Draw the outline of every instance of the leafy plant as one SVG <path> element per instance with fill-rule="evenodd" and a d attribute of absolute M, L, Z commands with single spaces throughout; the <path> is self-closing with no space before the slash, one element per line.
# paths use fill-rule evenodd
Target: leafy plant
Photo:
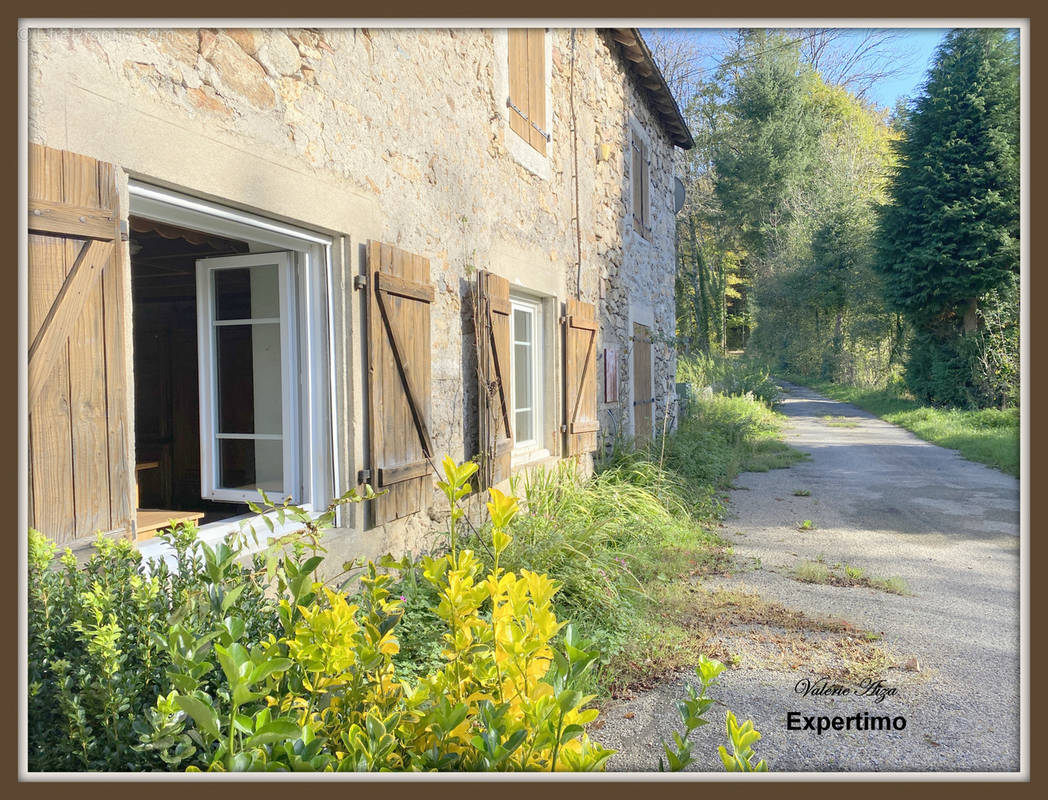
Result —
<path fill-rule="evenodd" d="M 700 655 L 695 675 L 701 680 L 698 692 L 692 684 L 687 685 L 688 699 L 676 702 L 676 706 L 683 726 L 683 733 L 674 732 L 672 748 L 667 742 L 662 743 L 666 758 L 666 763 L 659 757 L 659 771 L 681 771 L 694 761 L 691 751 L 692 745 L 689 739 L 692 732 L 708 722 L 703 716 L 713 703 L 713 699 L 707 696 L 707 690 L 715 683 L 717 676 L 726 668 L 723 663 Z"/>
<path fill-rule="evenodd" d="M 763 759 L 754 764 L 753 760 L 756 756 L 751 746 L 761 738 L 761 734 L 755 729 L 752 721 L 748 720 L 740 726 L 733 712 L 729 710 L 726 713 L 726 725 L 729 741 L 732 747 L 730 754 L 724 746 L 718 746 L 718 751 L 726 770 L 730 772 L 763 772 L 768 771 L 767 765 Z"/>
<path fill-rule="evenodd" d="M 584 708 L 592 697 L 579 690 L 598 655 L 569 628 L 564 630 L 552 607 L 557 585 L 547 577 L 523 569 L 519 576 L 502 568 L 500 560 L 513 538 L 507 530 L 520 509 L 515 498 L 491 489 L 490 500 L 492 568 L 486 569 L 470 549 L 457 548 L 442 557 L 423 557 L 417 566 L 437 601 L 431 610 L 444 623 L 442 665 L 408 683 L 398 677 L 394 659 L 398 651 L 397 628 L 404 614 L 404 599 L 390 591 L 405 581 L 369 562 L 352 596 L 300 578 L 316 568 L 315 556 L 291 553 L 281 568 L 279 614 L 283 636 L 270 633 L 254 643 L 245 637 L 245 625 L 236 617 L 226 617 L 202 637 L 191 641 L 176 627 L 167 645 L 176 668 L 169 673 L 175 691 L 158 698 L 141 745 L 162 753 L 168 764 L 188 759 L 191 770 L 521 770 L 602 769 L 611 752 L 588 740 L 583 727 L 598 711 Z M 445 459 L 444 489 L 454 509 L 458 509 L 471 468 Z M 207 689 L 208 675 L 218 672 L 225 678 L 217 692 Z M 395 570 L 398 562 L 385 558 L 381 564 Z"/>
<path fill-rule="evenodd" d="M 807 519 L 798 524 L 798 530 L 804 531 L 816 530 L 816 526 L 811 519 Z"/>
<path fill-rule="evenodd" d="M 163 769 L 171 752 L 188 753 L 188 747 L 170 731 L 157 748 L 139 748 L 140 721 L 148 714 L 162 692 L 173 665 L 167 643 L 173 619 L 190 642 L 197 639 L 225 614 L 237 614 L 254 634 L 276 622 L 275 606 L 249 577 L 258 565 L 240 565 L 240 548 L 221 545 L 213 549 L 197 539 L 192 525 L 163 534 L 174 546 L 178 572 L 170 571 L 164 563 L 153 563 L 148 574 L 133 543 L 99 538 L 83 569 L 69 549 L 55 561 L 56 548 L 37 531 L 29 531 L 29 685 L 29 766 L 31 770 L 138 770 Z"/>

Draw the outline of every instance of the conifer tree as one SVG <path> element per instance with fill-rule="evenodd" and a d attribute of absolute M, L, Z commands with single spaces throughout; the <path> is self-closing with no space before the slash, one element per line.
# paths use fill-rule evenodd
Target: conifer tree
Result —
<path fill-rule="evenodd" d="M 976 364 L 985 360 L 977 350 L 988 338 L 978 336 L 984 323 L 979 300 L 1009 292 L 1019 271 L 1019 90 L 1018 45 L 1016 33 L 1000 29 L 963 29 L 950 32 L 940 46 L 922 92 L 901 120 L 904 135 L 898 146 L 899 163 L 880 222 L 877 268 L 883 273 L 887 303 L 907 317 L 915 333 L 907 366 L 907 384 L 922 399 L 951 404 L 987 404 L 1001 399 L 982 396 Z"/>

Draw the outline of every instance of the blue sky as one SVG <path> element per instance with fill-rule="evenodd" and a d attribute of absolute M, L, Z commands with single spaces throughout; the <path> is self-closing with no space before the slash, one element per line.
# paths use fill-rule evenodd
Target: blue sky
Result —
<path fill-rule="evenodd" d="M 903 96 L 913 97 L 924 80 L 928 69 L 932 63 L 934 51 L 949 29 L 943 29 L 924 28 L 904 30 L 904 38 L 902 46 L 911 51 L 913 55 L 913 66 L 897 76 L 878 83 L 873 90 L 871 100 L 882 106 L 893 107 L 897 99 Z"/>
<path fill-rule="evenodd" d="M 909 56 L 910 66 L 898 75 L 880 82 L 874 88 L 869 99 L 882 107 L 893 108 L 898 98 L 905 96 L 913 97 L 925 79 L 927 70 L 931 64 L 935 49 L 948 29 L 938 28 L 892 28 L 904 34 L 896 46 Z M 732 29 L 697 29 L 676 29 L 676 34 L 694 39 L 709 55 L 706 65 L 711 71 L 726 48 L 726 36 Z M 860 36 L 862 31 L 856 31 L 856 36 Z"/>

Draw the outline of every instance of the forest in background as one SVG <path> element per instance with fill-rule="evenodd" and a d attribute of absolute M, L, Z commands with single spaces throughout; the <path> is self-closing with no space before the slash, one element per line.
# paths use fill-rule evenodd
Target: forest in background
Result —
<path fill-rule="evenodd" d="M 743 349 L 779 372 L 848 386 L 884 387 L 900 381 L 918 401 L 961 408 L 1010 407 L 1019 403 L 1019 52 L 1017 32 L 1000 29 L 958 29 L 947 33 L 918 92 L 892 109 L 879 108 L 865 98 L 874 82 L 890 75 L 905 43 L 896 31 L 870 31 L 857 40 L 832 29 L 786 30 L 742 29 L 731 33 L 730 47 L 715 69 L 703 69 L 700 49 L 685 36 L 651 32 L 651 46 L 695 138 L 695 147 L 684 154 L 685 207 L 678 216 L 677 331 L 680 348 L 685 354 L 719 354 Z"/>

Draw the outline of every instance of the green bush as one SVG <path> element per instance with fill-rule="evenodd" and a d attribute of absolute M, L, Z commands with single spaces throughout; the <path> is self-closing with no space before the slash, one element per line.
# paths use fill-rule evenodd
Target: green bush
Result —
<path fill-rule="evenodd" d="M 442 622 L 442 664 L 411 682 L 398 675 L 393 657 L 399 650 L 397 635 L 406 602 L 391 592 L 398 579 L 369 562 L 350 596 L 317 583 L 281 582 L 280 629 L 256 643 L 246 638 L 238 618 L 227 619 L 198 642 L 175 648 L 174 691 L 159 699 L 143 744 L 160 749 L 178 741 L 190 769 L 354 771 L 417 770 L 601 770 L 611 752 L 588 740 L 583 726 L 598 715 L 580 688 L 597 655 L 569 628 L 564 632 L 551 606 L 557 585 L 545 575 L 503 570 L 499 557 L 513 541 L 507 529 L 519 510 L 516 500 L 492 489 L 488 508 L 492 521 L 488 545 L 495 562 L 487 568 L 451 534 L 449 554 L 440 558 L 423 557 L 417 566 L 438 600 L 430 609 Z M 469 493 L 474 464 L 457 465 L 445 458 L 445 480 L 439 483 L 451 503 L 453 522 L 462 518 L 459 500 Z M 220 669 L 227 679 L 227 691 L 214 694 L 204 689 L 201 678 Z M 306 575 L 313 567 L 310 559 L 288 570 L 294 576 Z M 394 569 L 397 563 L 387 557 L 382 565 Z"/>
<path fill-rule="evenodd" d="M 28 763 L 31 771 L 126 770 L 165 769 L 165 763 L 158 753 L 134 750 L 137 738 L 134 728 L 167 685 L 172 659 L 165 645 L 173 618 L 191 638 L 202 635 L 231 613 L 244 621 L 246 635 L 260 637 L 276 623 L 276 608 L 254 576 L 262 564 L 239 565 L 240 547 L 222 544 L 212 549 L 198 540 L 192 525 L 162 535 L 174 546 L 178 571 L 170 571 L 164 563 L 154 563 L 145 575 L 140 554 L 131 542 L 97 539 L 94 552 L 82 569 L 70 550 L 56 560 L 55 549 L 38 531 L 29 531 L 28 628 Z M 222 680 L 214 675 L 208 689 L 218 691 Z"/>
<path fill-rule="evenodd" d="M 279 521 L 294 520 L 305 526 L 244 566 L 236 539 L 212 548 L 196 539 L 192 527 L 167 534 L 177 551 L 178 573 L 154 562 L 147 576 L 132 543 L 102 541 L 83 571 L 69 552 L 54 569 L 54 548 L 35 531 L 30 533 L 30 765 L 33 770 L 371 770 L 601 770 L 611 753 L 587 739 L 583 726 L 597 717 L 583 688 L 598 654 L 554 613 L 555 581 L 531 571 L 507 572 L 498 561 L 513 540 L 508 528 L 519 510 L 515 499 L 492 490 L 488 547 L 495 561 L 487 567 L 450 535 L 451 552 L 442 558 L 425 557 L 397 578 L 394 560 L 366 564 L 350 595 L 316 581 L 320 531 L 332 523 L 334 503 L 317 521 L 295 506 L 264 504 Z M 390 587 L 420 583 L 412 602 L 439 620 L 440 663 L 399 674 L 394 658 L 408 597 L 394 595 Z M 457 521 L 475 465 L 446 462 L 444 488 Z M 337 502 L 361 500 L 353 491 Z"/>
<path fill-rule="evenodd" d="M 691 384 L 698 390 L 709 386 L 714 393 L 729 396 L 741 396 L 750 395 L 771 408 L 779 400 L 780 391 L 769 370 L 761 360 L 752 357 L 696 353 L 679 355 L 677 363 L 677 381 Z"/>

